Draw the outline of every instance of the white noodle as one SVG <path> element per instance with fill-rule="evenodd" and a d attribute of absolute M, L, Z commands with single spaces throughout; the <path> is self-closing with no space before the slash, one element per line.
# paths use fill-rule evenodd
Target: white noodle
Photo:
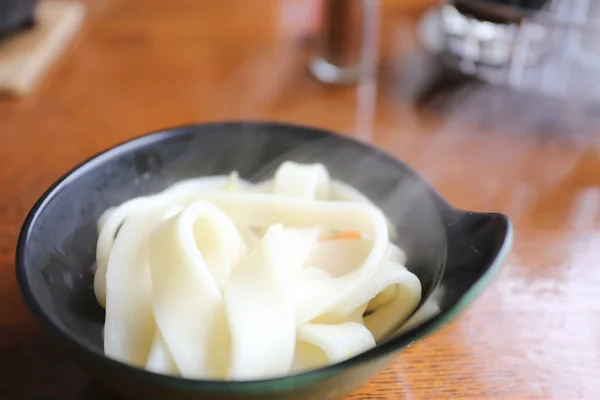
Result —
<path fill-rule="evenodd" d="M 333 325 L 308 323 L 298 328 L 298 340 L 309 343 L 317 347 L 323 352 L 328 363 L 334 363 L 339 362 L 365 351 L 375 346 L 375 342 L 371 333 L 364 325 L 354 322 L 346 322 Z"/>
<path fill-rule="evenodd" d="M 224 291 L 226 307 L 231 335 L 231 362 L 229 372 L 229 379 L 256 379 L 277 376 L 283 371 L 288 371 L 291 366 L 294 354 L 295 330 L 292 299 L 287 293 L 286 271 L 288 262 L 287 242 L 283 234 L 285 228 L 281 225 L 273 225 L 268 229 L 258 247 L 243 260 L 227 284 Z"/>
<path fill-rule="evenodd" d="M 369 349 L 393 328 L 398 328 L 412 313 L 420 300 L 421 286 L 418 278 L 404 267 L 406 257 L 400 248 L 390 243 L 391 225 L 382 212 L 357 190 L 340 182 L 332 181 L 326 168 L 320 164 L 306 165 L 285 161 L 277 170 L 272 180 L 253 185 L 240 179 L 236 175 L 198 178 L 179 182 L 157 194 L 132 199 L 105 212 L 98 221 L 97 265 L 94 288 L 98 302 L 106 308 L 104 348 L 109 357 L 159 373 L 189 378 L 247 380 L 276 377 L 341 361 Z M 348 231 L 360 233 L 360 238 L 336 238 L 334 234 Z"/>
<path fill-rule="evenodd" d="M 155 334 L 145 367 L 149 371 L 166 375 L 172 375 L 176 376 L 180 374 L 174 361 L 160 332 L 157 330 Z"/>

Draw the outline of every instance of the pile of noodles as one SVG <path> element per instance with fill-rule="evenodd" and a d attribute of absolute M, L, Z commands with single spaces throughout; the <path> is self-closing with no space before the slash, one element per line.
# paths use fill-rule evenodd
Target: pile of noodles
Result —
<path fill-rule="evenodd" d="M 382 211 L 352 187 L 330 179 L 327 169 L 321 164 L 305 165 L 285 161 L 277 170 L 272 180 L 253 185 L 238 178 L 236 174 L 200 178 L 182 181 L 155 195 L 135 198 L 106 211 L 98 221 L 97 266 L 94 287 L 98 302 L 105 307 L 104 348 L 106 356 L 159 373 L 201 379 L 249 380 L 276 377 L 341 361 L 372 348 L 377 340 L 409 317 L 419 302 L 422 290 L 418 278 L 404 267 L 405 257 L 401 249 L 391 243 L 387 219 Z"/>

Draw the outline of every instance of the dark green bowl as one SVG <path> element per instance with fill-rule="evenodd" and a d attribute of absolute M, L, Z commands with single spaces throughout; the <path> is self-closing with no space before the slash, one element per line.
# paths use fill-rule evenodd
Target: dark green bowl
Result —
<path fill-rule="evenodd" d="M 388 154 L 361 142 L 315 128 L 264 122 L 230 122 L 179 127 L 147 135 L 117 146 L 83 163 L 64 176 L 41 197 L 26 219 L 18 242 L 16 264 L 18 282 L 24 298 L 33 313 L 42 323 L 96 379 L 118 392 L 140 399 L 296 399 L 301 400 L 338 398 L 363 384 L 386 366 L 399 351 L 449 322 L 479 295 L 499 271 L 509 251 L 512 239 L 511 225 L 506 217 L 499 214 L 465 212 L 452 207 L 409 167 Z M 317 370 L 283 378 L 246 382 L 210 381 L 191 380 L 158 375 L 108 359 L 103 353 L 101 334 L 105 313 L 96 302 L 92 287 L 97 235 L 96 220 L 104 210 L 133 197 L 158 192 L 176 181 L 197 176 L 228 173 L 235 168 L 244 178 L 257 179 L 283 159 L 324 162 L 334 177 L 357 187 L 384 210 L 399 231 L 398 243 L 408 254 L 408 267 L 421 279 L 425 300 L 440 284 L 443 288 L 438 299 L 440 312 L 425 322 L 380 344 L 375 348 L 341 363 Z"/>

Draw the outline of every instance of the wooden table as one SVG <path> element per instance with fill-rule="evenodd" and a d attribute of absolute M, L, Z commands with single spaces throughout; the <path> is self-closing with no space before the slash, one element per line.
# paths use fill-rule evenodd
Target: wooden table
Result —
<path fill-rule="evenodd" d="M 159 128 L 192 122 L 236 118 L 265 118 L 317 125 L 353 134 L 357 117 L 355 87 L 338 88 L 321 85 L 305 73 L 306 51 L 292 39 L 293 32 L 278 25 L 281 15 L 278 1 L 120 0 L 89 0 L 89 17 L 79 40 L 34 94 L 20 101 L 0 100 L 0 346 L 0 398 L 8 400 L 27 399 L 106 399 L 112 396 L 92 383 L 89 377 L 58 350 L 29 314 L 22 301 L 14 277 L 14 248 L 22 221 L 35 200 L 60 175 L 85 158 L 113 144 Z M 523 128 L 528 123 L 489 126 L 469 124 L 464 118 L 444 118 L 440 114 L 414 107 L 406 95 L 408 84 L 398 84 L 392 73 L 398 58 L 393 47 L 406 39 L 398 18 L 414 14 L 415 0 L 400 7 L 388 0 L 383 25 L 384 50 L 373 142 L 414 165 L 455 205 L 469 209 L 502 211 L 511 217 L 516 228 L 514 249 L 505 269 L 493 286 L 465 313 L 452 324 L 405 351 L 394 364 L 349 399 L 600 399 L 600 152 L 598 132 L 574 132 L 574 136 L 534 134 Z M 458 107 L 486 106 L 472 97 Z M 475 107 L 476 117 L 492 111 Z"/>

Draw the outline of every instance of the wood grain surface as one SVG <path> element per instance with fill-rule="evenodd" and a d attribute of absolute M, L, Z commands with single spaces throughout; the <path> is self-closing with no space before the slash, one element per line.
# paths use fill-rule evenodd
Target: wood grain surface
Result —
<path fill-rule="evenodd" d="M 511 217 L 515 226 L 515 246 L 505 269 L 490 289 L 452 324 L 406 350 L 386 371 L 348 398 L 353 399 L 512 399 L 600 399 L 600 306 L 598 300 L 600 281 L 600 142 L 597 130 L 554 123 L 558 115 L 543 115 L 535 98 L 527 107 L 479 86 L 462 93 L 448 106 L 416 106 L 412 93 L 425 70 L 410 44 L 410 22 L 423 1 L 386 2 L 382 27 L 383 39 L 376 116 L 358 108 L 356 87 L 329 87 L 316 82 L 306 71 L 307 52 L 289 22 L 282 23 L 282 5 L 295 1 L 248 0 L 88 0 L 88 16 L 79 39 L 36 92 L 22 100 L 0 99 L 0 399 L 113 399 L 57 348 L 25 309 L 13 277 L 16 238 L 25 215 L 42 192 L 73 165 L 114 144 L 152 130 L 191 122 L 246 118 L 290 121 L 325 127 L 368 139 L 405 160 L 426 176 L 450 202 L 465 209 L 502 211 Z"/>

